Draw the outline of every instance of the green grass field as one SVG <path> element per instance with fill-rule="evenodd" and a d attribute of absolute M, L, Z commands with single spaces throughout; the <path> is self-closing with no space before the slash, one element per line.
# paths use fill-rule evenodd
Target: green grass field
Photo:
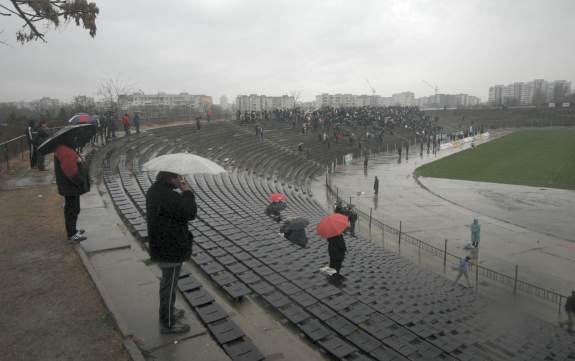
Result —
<path fill-rule="evenodd" d="M 467 150 L 425 165 L 416 170 L 416 174 L 427 177 L 445 178 L 511 184 L 570 189 L 575 189 L 575 129 L 546 129 L 544 130 L 530 130 L 517 132 L 481 145 L 473 150 Z"/>

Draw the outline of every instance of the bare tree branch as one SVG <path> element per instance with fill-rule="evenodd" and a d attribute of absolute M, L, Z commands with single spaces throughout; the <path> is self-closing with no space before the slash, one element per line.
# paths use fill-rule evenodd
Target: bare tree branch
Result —
<path fill-rule="evenodd" d="M 96 24 L 96 19 L 99 13 L 99 9 L 94 2 L 88 2 L 88 0 L 9 0 L 11 7 L 4 5 L 0 5 L 0 16 L 10 16 L 14 15 L 23 20 L 24 24 L 21 30 L 17 31 L 16 38 L 18 42 L 23 43 L 39 39 L 46 43 L 45 37 L 46 33 L 41 31 L 36 27 L 35 23 L 45 21 L 57 27 L 63 22 L 66 23 L 72 21 L 78 26 L 82 26 L 89 31 L 90 36 L 94 37 L 97 29 Z"/>
<path fill-rule="evenodd" d="M 20 16 L 26 23 L 29 27 L 32 35 L 33 33 L 35 37 L 39 38 L 43 41 L 46 42 L 44 38 L 44 34 L 40 33 L 28 18 L 21 9 L 19 5 L 16 0 L 11 0 L 11 1 L 16 9 L 20 14 Z"/>

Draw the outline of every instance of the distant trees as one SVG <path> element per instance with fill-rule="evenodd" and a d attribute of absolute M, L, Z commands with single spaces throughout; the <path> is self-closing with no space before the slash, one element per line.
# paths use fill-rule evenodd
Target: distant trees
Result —
<path fill-rule="evenodd" d="M 133 92 L 133 86 L 127 83 L 119 76 L 115 78 L 111 77 L 103 80 L 99 85 L 97 90 L 97 94 L 101 99 L 108 110 L 119 111 L 121 97 L 129 94 Z"/>
<path fill-rule="evenodd" d="M 16 32 L 16 37 L 17 41 L 23 44 L 32 41 L 41 40 L 46 42 L 45 38 L 48 27 L 47 25 L 51 25 L 55 28 L 59 27 L 62 23 L 74 22 L 77 26 L 82 26 L 89 31 L 91 37 L 96 36 L 96 19 L 99 13 L 96 3 L 82 0 L 0 0 L 0 16 L 13 17 L 19 18 L 23 22 L 22 29 Z"/>

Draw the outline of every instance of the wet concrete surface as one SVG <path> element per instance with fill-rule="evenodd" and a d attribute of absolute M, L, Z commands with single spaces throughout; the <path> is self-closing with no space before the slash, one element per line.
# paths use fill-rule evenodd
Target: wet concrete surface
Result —
<path fill-rule="evenodd" d="M 429 154 L 411 154 L 407 161 L 403 152 L 403 160 L 399 163 L 397 154 L 383 154 L 371 159 L 366 173 L 361 160 L 357 160 L 350 166 L 339 168 L 331 177 L 333 189 L 338 189 L 340 197 L 352 202 L 360 209 L 369 214 L 371 208 L 374 217 L 398 229 L 401 220 L 403 232 L 442 248 L 447 238 L 449 252 L 462 256 L 470 252 L 463 247 L 470 241 L 470 224 L 476 216 L 482 225 L 480 248 L 477 254 L 480 264 L 512 276 L 518 264 L 520 279 L 567 294 L 575 287 L 571 275 L 575 261 L 575 246 L 571 240 L 574 236 L 575 222 L 570 221 L 575 213 L 575 192 L 520 186 L 426 178 L 420 179 L 421 185 L 413 176 L 414 170 L 421 165 L 449 155 L 461 149 L 440 151 L 437 155 Z M 327 204 L 323 179 L 313 184 L 312 192 L 322 203 Z M 379 196 L 374 197 L 373 182 L 376 175 L 379 179 Z"/>
<path fill-rule="evenodd" d="M 92 191 L 81 197 L 82 209 L 79 218 L 79 228 L 85 229 L 88 239 L 79 245 L 86 254 L 91 266 L 99 279 L 99 283 L 104 289 L 102 296 L 107 298 L 106 304 L 110 305 L 122 334 L 133 339 L 140 349 L 153 355 L 155 360 L 178 360 L 189 359 L 189 355 L 185 357 L 177 350 L 179 345 L 187 346 L 184 341 L 199 338 L 203 339 L 203 344 L 213 343 L 213 347 L 208 347 L 203 351 L 207 360 L 220 360 L 223 352 L 211 338 L 208 331 L 179 294 L 175 306 L 186 311 L 185 322 L 191 326 L 190 332 L 180 335 L 161 335 L 158 317 L 159 301 L 158 295 L 159 283 L 159 271 L 156 266 L 147 262 L 149 255 L 131 235 L 113 209 L 108 206 L 112 201 L 101 197 L 95 185 Z"/>

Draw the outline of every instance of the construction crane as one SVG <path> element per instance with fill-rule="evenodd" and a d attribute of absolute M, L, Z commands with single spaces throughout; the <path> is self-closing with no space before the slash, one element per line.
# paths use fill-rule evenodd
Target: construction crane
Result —
<path fill-rule="evenodd" d="M 367 78 L 365 80 L 371 90 L 373 95 L 375 95 L 376 91 L 371 84 Z"/>
<path fill-rule="evenodd" d="M 435 84 L 431 84 L 425 80 L 423 80 L 424 83 L 434 90 L 436 96 L 439 90 L 438 86 Z"/>

